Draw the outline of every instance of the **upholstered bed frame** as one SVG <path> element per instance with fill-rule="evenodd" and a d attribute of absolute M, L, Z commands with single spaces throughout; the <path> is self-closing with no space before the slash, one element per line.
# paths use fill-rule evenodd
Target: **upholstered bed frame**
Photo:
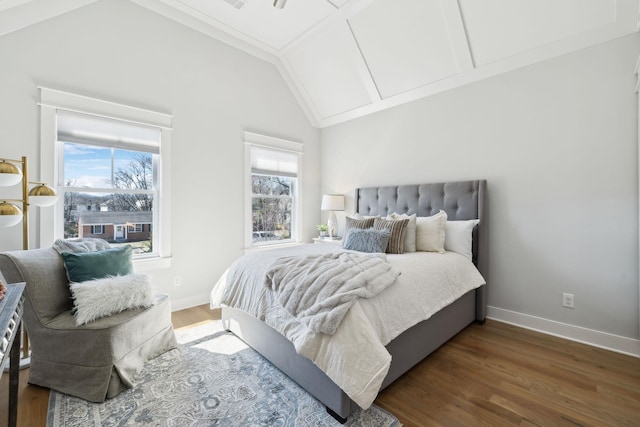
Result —
<path fill-rule="evenodd" d="M 429 216 L 438 213 L 440 209 L 447 211 L 448 220 L 460 220 L 479 219 L 480 223 L 473 231 L 473 261 L 487 281 L 488 252 L 487 247 L 486 180 L 471 181 L 378 187 L 357 189 L 355 195 L 356 211 L 363 215 L 386 215 L 394 212 Z M 326 405 L 329 412 L 339 420 L 344 421 L 355 407 L 355 403 L 315 365 L 308 359 L 298 355 L 290 342 L 275 330 L 241 310 L 223 307 L 222 318 L 226 328 L 242 339 L 310 393 Z M 383 389 L 471 323 L 484 321 L 486 313 L 486 285 L 468 293 L 427 320 L 419 323 L 390 342 L 386 347 L 392 356 L 390 369 L 382 385 Z"/>

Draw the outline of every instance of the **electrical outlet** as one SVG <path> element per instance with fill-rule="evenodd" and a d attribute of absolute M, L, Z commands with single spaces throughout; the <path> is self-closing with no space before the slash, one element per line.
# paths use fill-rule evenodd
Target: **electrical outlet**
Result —
<path fill-rule="evenodd" d="M 178 287 L 181 286 L 181 276 L 174 276 L 173 280 L 174 286 L 174 287 Z"/>
<path fill-rule="evenodd" d="M 564 293 L 562 295 L 562 306 L 565 307 L 570 308 L 574 308 L 574 294 Z"/>

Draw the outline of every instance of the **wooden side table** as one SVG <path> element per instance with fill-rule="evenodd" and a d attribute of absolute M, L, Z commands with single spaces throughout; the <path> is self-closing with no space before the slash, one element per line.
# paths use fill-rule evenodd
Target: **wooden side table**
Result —
<path fill-rule="evenodd" d="M 17 425 L 18 394 L 20 361 L 20 340 L 22 325 L 24 283 L 7 284 L 7 292 L 4 298 L 0 303 L 0 332 L 1 336 L 0 347 L 0 368 L 4 367 L 5 362 L 8 357 L 10 362 L 9 377 L 9 398 L 8 427 L 14 427 Z"/>

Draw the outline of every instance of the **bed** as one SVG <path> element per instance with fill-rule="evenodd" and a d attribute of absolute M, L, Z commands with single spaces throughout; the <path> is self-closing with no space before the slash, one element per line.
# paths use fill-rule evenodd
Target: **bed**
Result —
<path fill-rule="evenodd" d="M 381 339 L 386 333 L 368 332 L 368 327 L 351 327 L 355 332 L 344 332 L 348 325 L 360 325 L 379 322 L 384 328 L 388 321 L 368 320 L 388 299 L 395 301 L 395 285 L 363 303 L 358 302 L 350 310 L 335 336 L 314 335 L 309 346 L 314 352 L 306 351 L 307 340 L 300 344 L 299 333 L 294 326 L 276 326 L 274 319 L 279 312 L 263 307 L 257 302 L 238 303 L 229 295 L 245 292 L 239 290 L 229 291 L 227 271 L 214 287 L 211 294 L 211 307 L 222 307 L 222 319 L 226 329 L 238 336 L 325 405 L 334 418 L 344 422 L 355 407 L 371 404 L 375 395 L 471 323 L 484 321 L 486 313 L 486 282 L 488 253 L 487 249 L 486 180 L 469 181 L 361 188 L 355 191 L 355 211 L 364 216 L 386 216 L 393 213 L 432 217 L 442 210 L 446 212 L 448 221 L 480 220 L 472 230 L 473 238 L 468 262 L 459 260 L 463 256 L 450 252 L 443 254 L 428 254 L 389 255 L 389 262 L 394 266 L 400 266 L 413 256 L 426 266 L 432 262 L 468 263 L 475 272 L 461 274 L 461 281 L 470 281 L 469 290 L 443 303 L 443 307 L 432 313 L 425 309 L 424 319 L 406 320 L 403 324 L 412 325 Z M 373 395 L 370 387 L 361 395 L 355 393 L 351 379 L 336 375 L 332 365 L 342 350 L 340 340 L 374 341 L 376 336 L 382 340 L 359 354 L 372 354 L 372 373 Z M 242 261 L 254 265 L 262 263 L 265 267 L 279 257 L 290 253 L 276 248 Z M 305 254 L 339 250 L 339 245 L 317 244 L 294 250 Z M 398 281 L 409 286 L 416 278 L 409 272 L 399 276 Z M 345 356 L 335 364 L 344 365 L 355 359 L 350 356 Z M 268 290 L 260 289 L 253 296 L 256 300 Z M 383 360 L 379 362 L 384 369 L 377 368 L 378 359 L 373 358 L 378 352 Z M 404 312 L 396 307 L 389 311 Z M 228 299 L 223 302 L 223 291 Z M 348 348 L 345 353 L 354 351 Z"/>

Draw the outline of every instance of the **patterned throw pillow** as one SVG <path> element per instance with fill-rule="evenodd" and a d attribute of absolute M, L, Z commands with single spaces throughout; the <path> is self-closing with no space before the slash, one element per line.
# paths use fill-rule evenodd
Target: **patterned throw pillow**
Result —
<path fill-rule="evenodd" d="M 348 216 L 346 216 L 345 225 L 345 236 L 350 228 L 365 229 L 372 228 L 374 223 L 375 217 L 365 218 L 359 219 Z"/>
<path fill-rule="evenodd" d="M 405 234 L 404 253 L 416 252 L 416 227 L 417 215 L 415 214 L 410 215 L 404 214 L 398 214 L 394 212 L 385 219 L 389 219 L 393 220 L 404 219 L 409 219 Z"/>
<path fill-rule="evenodd" d="M 385 252 L 393 254 L 404 254 L 404 245 L 406 229 L 409 222 L 408 218 L 396 220 L 389 220 L 382 218 L 375 218 L 373 228 L 379 230 L 385 229 L 390 231 L 391 235 Z"/>

